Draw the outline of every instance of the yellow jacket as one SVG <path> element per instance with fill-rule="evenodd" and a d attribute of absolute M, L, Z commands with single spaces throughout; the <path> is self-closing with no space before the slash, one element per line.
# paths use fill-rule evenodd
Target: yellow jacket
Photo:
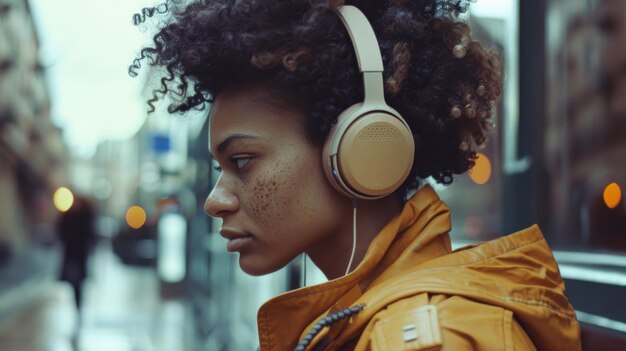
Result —
<path fill-rule="evenodd" d="M 405 204 L 401 214 L 390 221 L 373 240 L 359 266 L 348 275 L 322 284 L 303 288 L 280 295 L 265 303 L 258 312 L 258 325 L 261 351 L 278 350 L 294 350 L 316 324 L 322 323 L 306 348 L 310 350 L 438 350 L 451 351 L 474 350 L 555 350 L 580 351 L 580 328 L 573 309 L 564 294 L 564 284 L 553 256 L 538 227 L 534 226 L 511 235 L 478 245 L 469 246 L 452 252 L 448 233 L 450 229 L 449 209 L 438 197 L 432 188 L 425 186 Z M 351 315 L 334 313 L 362 304 L 364 309 Z M 332 314 L 343 316 L 334 322 L 322 319 Z"/>

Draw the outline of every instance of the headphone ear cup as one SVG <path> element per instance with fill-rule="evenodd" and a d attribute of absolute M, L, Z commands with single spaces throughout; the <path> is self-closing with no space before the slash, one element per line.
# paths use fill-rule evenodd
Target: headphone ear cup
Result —
<path fill-rule="evenodd" d="M 364 199 L 374 199 L 383 197 L 392 193 L 401 186 L 408 176 L 412 167 L 414 155 L 414 143 L 412 133 L 402 118 L 388 111 L 372 110 L 363 111 L 354 106 L 347 110 L 339 117 L 337 125 L 331 131 L 324 147 L 324 169 L 327 177 L 333 186 L 342 193 L 350 197 Z"/>

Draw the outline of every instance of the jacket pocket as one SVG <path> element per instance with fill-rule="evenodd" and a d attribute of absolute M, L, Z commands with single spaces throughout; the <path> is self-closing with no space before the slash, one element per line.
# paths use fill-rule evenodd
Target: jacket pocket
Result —
<path fill-rule="evenodd" d="M 433 305 L 427 305 L 407 310 L 402 313 L 394 313 L 378 320 L 375 324 L 371 341 L 371 345 L 372 351 L 400 350 L 413 351 L 435 351 L 440 350 L 442 343 L 441 335 L 437 313 L 437 307 Z"/>

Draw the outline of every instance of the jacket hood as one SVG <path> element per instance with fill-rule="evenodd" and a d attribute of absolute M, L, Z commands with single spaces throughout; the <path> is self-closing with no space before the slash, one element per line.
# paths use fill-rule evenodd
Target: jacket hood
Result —
<path fill-rule="evenodd" d="M 332 312 L 363 303 L 367 307 L 352 318 L 320 334 L 329 334 L 339 344 L 358 336 L 376 313 L 398 300 L 426 292 L 461 296 L 477 301 L 511 310 L 539 349 L 558 349 L 577 350 L 580 331 L 573 310 L 564 294 L 564 284 L 553 256 L 538 227 L 534 226 L 511 235 L 488 242 L 467 247 L 451 252 L 449 235 L 450 227 L 449 210 L 430 186 L 424 186 L 406 203 L 400 215 L 391 220 L 372 241 L 363 260 L 355 270 L 346 276 L 318 285 L 295 290 L 278 296 L 262 306 L 258 314 L 259 333 L 261 350 L 292 350 L 302 335 L 319 319 Z"/>
<path fill-rule="evenodd" d="M 579 350 L 580 329 L 573 309 L 564 294 L 565 290 L 556 262 L 539 228 L 536 225 L 514 234 L 481 244 L 460 249 L 450 254 L 431 260 L 404 272 L 401 276 L 379 282 L 360 297 L 355 303 L 365 303 L 367 307 L 348 328 L 356 330 L 363 327 L 375 313 L 392 303 L 401 299 L 423 293 L 452 295 L 461 296 L 476 301 L 510 310 L 531 338 L 538 350 Z M 350 330 L 344 330 L 345 334 L 350 334 Z"/>

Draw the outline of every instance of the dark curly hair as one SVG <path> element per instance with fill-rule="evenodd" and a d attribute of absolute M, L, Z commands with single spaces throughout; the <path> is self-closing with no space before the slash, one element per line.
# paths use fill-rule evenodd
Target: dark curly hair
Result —
<path fill-rule="evenodd" d="M 156 101 L 166 94 L 177 101 L 167 109 L 171 113 L 205 108 L 226 86 L 259 81 L 264 82 L 290 97 L 305 99 L 308 107 L 307 131 L 313 142 L 321 146 L 340 112 L 363 99 L 362 79 L 350 39 L 338 16 L 331 11 L 343 3 L 358 6 L 374 27 L 383 57 L 386 101 L 406 119 L 414 135 L 416 153 L 412 170 L 401 190 L 419 187 L 420 180 L 432 176 L 438 183 L 451 184 L 453 174 L 460 174 L 473 167 L 476 156 L 475 147 L 485 142 L 485 134 L 492 126 L 490 119 L 494 102 L 501 94 L 501 65 L 499 53 L 487 51 L 471 38 L 468 25 L 456 19 L 458 14 L 467 11 L 469 0 L 288 0 L 280 1 L 258 0 L 201 0 L 182 7 L 175 0 L 171 0 L 157 8 L 147 8 L 134 17 L 135 24 L 141 23 L 154 14 L 169 11 L 172 15 L 153 38 L 154 46 L 143 48 L 129 69 L 129 74 L 135 77 L 144 59 L 148 59 L 150 64 L 163 67 L 165 73 L 148 103 L 152 112 Z"/>

